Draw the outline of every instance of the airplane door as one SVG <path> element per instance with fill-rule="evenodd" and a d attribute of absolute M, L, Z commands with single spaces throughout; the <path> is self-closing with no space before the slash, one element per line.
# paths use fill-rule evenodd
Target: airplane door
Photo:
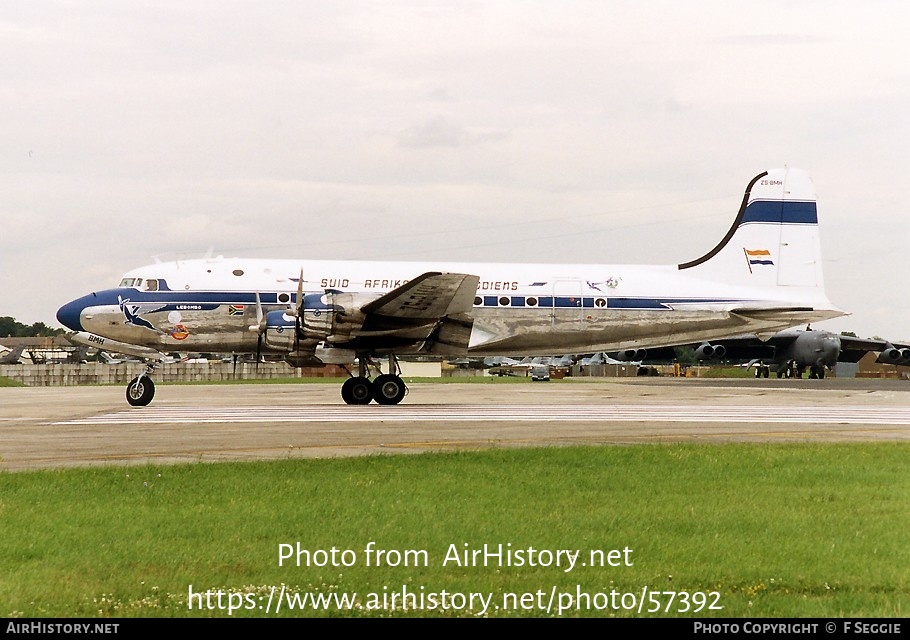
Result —
<path fill-rule="evenodd" d="M 583 303 L 583 284 L 581 280 L 575 279 L 558 279 L 553 281 L 550 309 L 551 325 L 555 324 L 569 321 L 572 325 L 573 330 L 582 324 L 584 314 Z"/>

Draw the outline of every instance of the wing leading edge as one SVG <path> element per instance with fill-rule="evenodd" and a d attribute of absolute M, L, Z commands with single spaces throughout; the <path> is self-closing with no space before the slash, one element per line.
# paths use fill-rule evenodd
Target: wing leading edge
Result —
<path fill-rule="evenodd" d="M 426 272 L 395 289 L 362 306 L 360 311 L 365 317 L 360 329 L 352 333 L 357 348 L 368 348 L 378 351 L 393 348 L 404 343 L 424 343 L 419 351 L 430 354 L 467 352 L 467 347 L 473 325 L 473 319 L 468 315 L 473 305 L 480 276 L 455 273 Z"/>

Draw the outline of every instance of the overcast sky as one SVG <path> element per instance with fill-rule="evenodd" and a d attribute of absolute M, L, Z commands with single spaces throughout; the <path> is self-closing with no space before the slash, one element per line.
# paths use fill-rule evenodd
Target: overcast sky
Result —
<path fill-rule="evenodd" d="M 155 260 L 218 254 L 252 257 L 674 264 L 704 255 L 726 233 L 751 177 L 784 164 L 808 170 L 816 185 L 828 298 L 852 315 L 816 327 L 910 341 L 910 292 L 906 283 L 910 228 L 903 200 L 910 162 L 910 3 L 898 1 L 592 1 L 322 2 L 6 1 L 0 4 L 0 128 L 3 144 L 0 166 L 0 315 L 55 326 L 58 306 L 87 292 L 116 285 L 122 273 Z"/>

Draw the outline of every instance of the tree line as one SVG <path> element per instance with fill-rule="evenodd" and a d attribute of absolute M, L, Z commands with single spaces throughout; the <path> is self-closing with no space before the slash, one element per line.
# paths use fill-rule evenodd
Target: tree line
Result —
<path fill-rule="evenodd" d="M 49 327 L 44 322 L 37 322 L 31 325 L 26 325 L 16 321 L 13 317 L 0 317 L 0 336 L 7 337 L 52 337 L 64 333 L 63 329 Z"/>

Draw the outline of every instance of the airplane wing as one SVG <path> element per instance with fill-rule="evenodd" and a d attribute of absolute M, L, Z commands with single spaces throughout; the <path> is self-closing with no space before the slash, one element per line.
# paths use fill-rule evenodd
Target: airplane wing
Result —
<path fill-rule="evenodd" d="M 467 313 L 471 310 L 479 281 L 479 276 L 450 273 L 427 272 L 415 278 L 362 307 L 361 311 L 375 320 L 384 318 L 400 322 L 405 321 L 437 319 L 452 314 Z"/>
<path fill-rule="evenodd" d="M 910 343 L 893 343 L 889 341 L 880 339 L 862 339 L 849 336 L 841 336 L 842 349 L 852 358 L 848 362 L 857 362 L 870 350 L 878 353 L 876 363 L 904 366 L 910 366 Z"/>
<path fill-rule="evenodd" d="M 757 360 L 770 361 L 778 353 L 784 352 L 795 343 L 800 336 L 836 336 L 839 341 L 839 348 L 836 354 L 837 362 L 856 363 L 869 352 L 875 352 L 879 354 L 877 362 L 881 363 L 901 365 L 910 365 L 910 345 L 878 339 L 865 339 L 835 334 L 825 331 L 784 330 L 768 337 L 751 334 L 703 342 L 699 344 L 677 345 L 693 348 L 698 360 L 721 360 L 745 362 Z M 647 349 L 645 359 L 649 361 L 671 361 L 675 356 L 675 346 Z"/>
<path fill-rule="evenodd" d="M 381 350 L 389 348 L 408 342 L 425 342 L 422 351 L 428 353 L 443 353 L 466 352 L 473 323 L 469 313 L 472 309 L 480 276 L 453 273 L 427 272 L 394 289 L 361 307 L 360 311 L 366 316 L 361 327 L 352 333 L 357 346 Z"/>
<path fill-rule="evenodd" d="M 838 360 L 842 362 L 849 362 L 853 363 L 857 362 L 867 353 L 871 351 L 879 352 L 883 352 L 890 346 L 887 341 L 875 339 L 864 339 L 848 336 L 840 335 L 841 347 L 841 354 Z"/>
<path fill-rule="evenodd" d="M 681 348 L 694 350 L 696 359 L 700 361 L 707 360 L 723 360 L 743 362 L 759 359 L 768 359 L 773 357 L 776 348 L 786 346 L 795 339 L 795 335 L 788 335 L 781 333 L 768 338 L 752 334 L 745 334 L 735 337 L 691 343 L 684 343 L 644 349 L 634 356 L 622 352 L 607 354 L 622 361 L 671 362 L 678 358 L 677 349 Z"/>

